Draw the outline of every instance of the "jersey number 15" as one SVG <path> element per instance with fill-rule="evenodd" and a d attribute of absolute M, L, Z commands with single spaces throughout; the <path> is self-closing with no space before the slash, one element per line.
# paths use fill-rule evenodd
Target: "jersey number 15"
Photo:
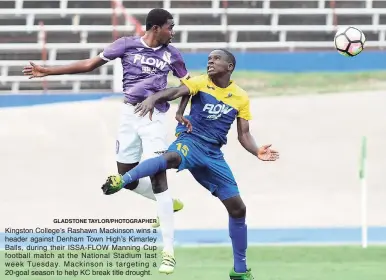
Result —
<path fill-rule="evenodd" d="M 177 150 L 182 152 L 182 154 L 186 157 L 189 151 L 189 148 L 185 145 L 183 145 L 180 143 L 175 144 L 177 145 Z"/>

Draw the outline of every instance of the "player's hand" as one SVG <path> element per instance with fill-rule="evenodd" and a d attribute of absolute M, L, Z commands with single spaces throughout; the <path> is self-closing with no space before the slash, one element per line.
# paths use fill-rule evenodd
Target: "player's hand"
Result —
<path fill-rule="evenodd" d="M 22 71 L 25 76 L 29 76 L 29 79 L 41 77 L 47 76 L 48 74 L 48 69 L 44 67 L 34 64 L 36 63 L 30 62 L 30 65 L 24 67 L 23 71 Z"/>
<path fill-rule="evenodd" d="M 267 145 L 265 145 L 261 147 L 258 148 L 257 155 L 258 158 L 263 161 L 274 161 L 278 159 L 279 159 L 279 152 L 274 150 L 270 148 L 271 146 L 271 144 Z"/>
<path fill-rule="evenodd" d="M 191 122 L 182 115 L 177 113 L 175 118 L 176 118 L 177 121 L 182 124 L 186 126 L 187 127 L 187 131 L 189 134 L 192 130 L 192 126 Z"/>
<path fill-rule="evenodd" d="M 151 97 L 148 97 L 142 102 L 136 105 L 134 112 L 139 114 L 140 117 L 146 116 L 147 113 L 149 113 L 149 117 L 151 121 L 152 120 L 153 110 L 154 112 L 155 103 Z"/>

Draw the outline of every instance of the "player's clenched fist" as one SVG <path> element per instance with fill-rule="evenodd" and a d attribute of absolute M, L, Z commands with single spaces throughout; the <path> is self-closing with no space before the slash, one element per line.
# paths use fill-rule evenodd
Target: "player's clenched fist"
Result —
<path fill-rule="evenodd" d="M 34 64 L 36 63 L 30 62 L 30 65 L 24 67 L 23 71 L 22 71 L 25 76 L 30 76 L 29 79 L 35 78 L 38 77 L 43 77 L 48 75 L 48 69 L 44 67 Z"/>
<path fill-rule="evenodd" d="M 270 150 L 271 144 L 267 145 L 265 145 L 261 147 L 258 148 L 257 155 L 258 158 L 263 161 L 274 161 L 278 159 L 279 159 L 279 152 L 275 150 L 271 149 Z"/>

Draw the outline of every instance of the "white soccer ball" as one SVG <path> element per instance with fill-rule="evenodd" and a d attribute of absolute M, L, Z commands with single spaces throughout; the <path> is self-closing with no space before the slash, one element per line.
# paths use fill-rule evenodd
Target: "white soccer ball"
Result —
<path fill-rule="evenodd" d="M 339 29 L 336 33 L 334 40 L 335 46 L 339 53 L 343 55 L 352 57 L 357 55 L 363 51 L 366 40 L 364 33 L 359 29 L 355 27 L 350 26 L 348 27 L 339 28 Z"/>

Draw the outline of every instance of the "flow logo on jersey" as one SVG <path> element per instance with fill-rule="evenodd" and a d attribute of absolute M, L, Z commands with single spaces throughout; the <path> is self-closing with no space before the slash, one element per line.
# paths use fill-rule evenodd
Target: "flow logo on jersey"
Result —
<path fill-rule="evenodd" d="M 224 104 L 215 104 L 217 105 L 211 104 L 205 104 L 202 111 L 210 113 L 209 114 L 207 117 L 207 119 L 212 120 L 216 120 L 222 116 L 224 114 L 228 114 L 231 110 L 232 112 L 233 108 Z"/>
<path fill-rule="evenodd" d="M 151 57 L 147 57 L 143 55 L 139 54 L 135 54 L 134 57 L 134 63 L 137 63 L 139 60 L 142 65 L 152 66 L 157 68 L 161 70 L 163 70 L 167 64 L 167 62 L 157 58 Z"/>

